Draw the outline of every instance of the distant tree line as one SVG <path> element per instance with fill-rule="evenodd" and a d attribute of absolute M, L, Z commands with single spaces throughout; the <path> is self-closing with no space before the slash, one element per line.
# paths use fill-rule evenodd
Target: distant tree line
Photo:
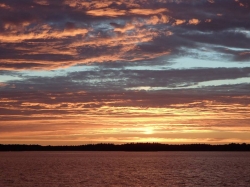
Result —
<path fill-rule="evenodd" d="M 232 143 L 228 144 L 221 145 L 199 144 L 181 144 L 175 145 L 171 144 L 151 143 L 128 143 L 119 145 L 115 144 L 105 143 L 100 143 L 98 144 L 88 144 L 84 145 L 66 146 L 49 146 L 33 145 L 11 144 L 0 144 L 0 151 L 250 151 L 250 144 L 243 143 L 241 144 Z"/>

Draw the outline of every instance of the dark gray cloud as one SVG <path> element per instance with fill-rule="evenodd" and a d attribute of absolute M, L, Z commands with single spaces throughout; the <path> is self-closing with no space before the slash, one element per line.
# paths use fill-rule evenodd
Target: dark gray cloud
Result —
<path fill-rule="evenodd" d="M 2 90 L 14 90 L 15 92 L 31 90 L 29 91 L 38 90 L 42 91 L 63 92 L 69 90 L 73 92 L 83 91 L 92 92 L 122 92 L 132 88 L 138 88 L 139 91 L 141 87 L 146 87 L 153 88 L 147 91 L 151 91 L 155 88 L 159 87 L 159 90 L 184 89 L 192 89 L 188 86 L 198 86 L 193 88 L 193 90 L 200 90 L 199 84 L 204 85 L 203 91 L 210 90 L 209 86 L 215 86 L 212 90 L 214 93 L 227 92 L 229 89 L 231 93 L 240 93 L 239 88 L 234 84 L 243 84 L 244 82 L 237 82 L 224 88 L 223 85 L 227 85 L 227 82 L 231 80 L 248 78 L 250 74 L 250 68 L 224 68 L 188 69 L 152 70 L 136 70 L 120 68 L 115 69 L 111 68 L 111 69 L 102 68 L 93 70 L 72 72 L 65 75 L 49 77 L 31 76 L 19 74 L 20 80 L 7 81 L 6 86 L 0 88 Z M 210 81 L 224 81 L 218 85 Z M 249 91 L 249 89 L 246 90 L 242 92 Z"/>

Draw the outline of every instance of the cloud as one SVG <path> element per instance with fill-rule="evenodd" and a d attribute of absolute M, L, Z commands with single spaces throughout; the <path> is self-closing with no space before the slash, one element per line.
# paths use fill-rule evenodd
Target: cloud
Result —
<path fill-rule="evenodd" d="M 124 10 L 120 10 L 107 8 L 108 9 L 100 9 L 94 10 L 90 10 L 86 12 L 88 15 L 95 16 L 113 17 L 117 17 L 123 15 L 127 14 L 126 13 Z"/>
<path fill-rule="evenodd" d="M 152 70 L 148 69 L 143 66 L 135 66 L 139 69 L 134 69 L 133 65 L 130 70 L 125 67 L 112 65 L 112 63 L 108 66 L 94 66 L 93 70 L 88 70 L 73 72 L 56 76 L 31 76 L 20 74 L 10 74 L 8 75 L 17 77 L 19 79 L 10 80 L 4 83 L 6 84 L 3 90 L 13 90 L 13 85 L 15 85 L 15 91 L 20 92 L 27 90 L 31 91 L 36 90 L 50 91 L 57 92 L 55 91 L 64 92 L 70 90 L 74 92 L 84 91 L 89 92 L 103 92 L 104 90 L 110 92 L 125 92 L 129 90 L 145 90 L 149 91 L 164 90 L 168 93 L 180 92 L 185 93 L 191 93 L 195 94 L 200 92 L 212 94 L 219 93 L 227 94 L 230 89 L 230 93 L 235 94 L 246 94 L 249 92 L 248 83 L 250 72 L 250 68 L 221 68 L 187 69 L 180 70 L 176 69 L 168 70 Z"/>
<path fill-rule="evenodd" d="M 245 137 L 249 129 L 249 80 L 250 70 L 247 65 L 250 61 L 249 4 L 248 0 L 224 0 L 121 0 L 113 1 L 55 0 L 51 1 L 45 0 L 2 0 L 0 4 L 0 88 L 1 96 L 0 100 L 1 120 L 0 128 L 4 135 L 0 137 L 6 140 L 17 139 L 28 140 L 27 135 L 31 139 L 50 140 L 65 137 L 72 142 L 90 139 L 97 141 L 101 139 L 115 141 L 140 140 L 181 141 L 212 141 L 249 140 Z M 145 134 L 143 128 L 154 127 L 155 134 Z M 167 133 L 171 139 L 165 138 Z"/>
<path fill-rule="evenodd" d="M 72 30 L 72 28 L 69 32 L 69 30 L 50 32 L 49 30 L 46 31 L 45 29 L 43 32 L 39 33 L 21 34 L 5 35 L 0 35 L 0 38 L 2 42 L 6 43 L 10 43 L 21 42 L 27 40 L 32 40 L 47 39 L 60 38 L 62 39 L 66 37 L 73 37 L 79 35 L 84 35 L 89 31 L 86 29 L 78 29 Z"/>
<path fill-rule="evenodd" d="M 129 10 L 129 13 L 137 15 L 148 15 L 146 16 L 151 15 L 159 14 L 161 13 L 169 11 L 165 8 L 161 8 L 159 9 L 155 9 L 157 10 L 151 9 L 133 9 Z"/>
<path fill-rule="evenodd" d="M 79 0 L 77 1 L 39 1 L 31 0 L 23 2 L 15 0 L 10 2 L 5 0 L 1 3 L 0 30 L 0 47 L 1 55 L 0 66 L 2 70 L 21 69 L 54 69 L 62 67 L 69 67 L 77 64 L 96 63 L 94 62 L 124 61 L 135 62 L 139 60 L 145 60 L 153 62 L 158 58 L 170 56 L 175 58 L 179 55 L 189 55 L 189 53 L 183 53 L 181 49 L 192 46 L 195 49 L 199 49 L 203 46 L 209 47 L 212 51 L 223 53 L 229 60 L 236 61 L 245 61 L 249 60 L 249 56 L 243 51 L 237 54 L 237 50 L 242 48 L 249 49 L 249 38 L 247 30 L 249 29 L 248 18 L 246 13 L 249 9 L 248 2 L 244 1 L 238 2 L 229 0 L 226 7 L 223 1 L 217 0 L 210 2 L 204 0 L 200 1 L 166 1 L 157 1 L 153 2 L 149 1 L 118 1 L 114 2 L 110 1 L 96 1 L 88 2 Z M 221 50 L 217 51 L 219 46 L 226 48 L 234 48 L 230 54 Z M 239 28 L 244 28 L 246 32 L 241 32 Z M 196 56 L 202 53 L 200 50 Z M 194 11 L 198 9 L 202 11 Z M 223 16 L 216 16 L 220 14 Z"/>
<path fill-rule="evenodd" d="M 29 141 L 47 139 L 54 140 L 58 139 L 71 140 L 88 140 L 102 137 L 101 141 L 107 138 L 116 137 L 124 141 L 129 140 L 135 136 L 141 141 L 151 137 L 167 142 L 172 141 L 171 139 L 187 138 L 193 141 L 197 138 L 238 138 L 239 141 L 248 140 L 249 124 L 248 126 L 250 104 L 249 95 L 234 96 L 231 94 L 227 95 L 209 94 L 184 94 L 181 92 L 154 92 L 150 93 L 146 92 L 90 92 L 48 91 L 22 90 L 24 91 L 4 91 L 0 100 L 1 111 L 0 118 L 2 122 L 0 125 L 2 140 L 24 140 Z M 145 134 L 146 127 L 153 127 L 154 134 Z M 168 133 L 169 140 L 164 139 Z"/>
<path fill-rule="evenodd" d="M 191 24 L 196 25 L 200 23 L 201 22 L 197 19 L 191 19 L 190 21 L 189 19 L 189 24 Z"/>
<path fill-rule="evenodd" d="M 2 83 L 0 82 L 0 87 L 4 87 L 8 85 L 4 83 Z"/>

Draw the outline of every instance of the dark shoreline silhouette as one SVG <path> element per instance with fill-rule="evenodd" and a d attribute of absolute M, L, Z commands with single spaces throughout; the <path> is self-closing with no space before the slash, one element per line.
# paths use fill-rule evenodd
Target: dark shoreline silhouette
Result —
<path fill-rule="evenodd" d="M 15 144 L 0 144 L 0 151 L 250 151 L 250 144 L 243 143 L 239 144 L 233 143 L 221 145 L 201 144 L 183 144 L 175 145 L 171 144 L 151 143 L 128 143 L 119 145 L 115 144 L 105 143 L 100 143 L 98 144 L 91 144 L 67 146 L 52 146 L 48 145 L 48 146 L 37 145 Z"/>

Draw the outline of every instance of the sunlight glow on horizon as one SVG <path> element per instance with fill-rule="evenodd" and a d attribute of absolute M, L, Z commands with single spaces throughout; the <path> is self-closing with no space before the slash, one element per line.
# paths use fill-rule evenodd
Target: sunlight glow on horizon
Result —
<path fill-rule="evenodd" d="M 27 1 L 13 0 L 2 0 L 0 5 L 0 142 L 52 143 L 79 144 L 86 142 L 112 142 L 116 143 L 131 142 L 197 143 L 202 142 L 209 143 L 250 142 L 250 25 L 249 16 L 250 4 L 245 1 L 197 0 L 188 1 L 182 0 L 118 0 L 114 1 L 106 0 L 84 1 L 86 0 L 44 1 L 31 0 Z"/>

